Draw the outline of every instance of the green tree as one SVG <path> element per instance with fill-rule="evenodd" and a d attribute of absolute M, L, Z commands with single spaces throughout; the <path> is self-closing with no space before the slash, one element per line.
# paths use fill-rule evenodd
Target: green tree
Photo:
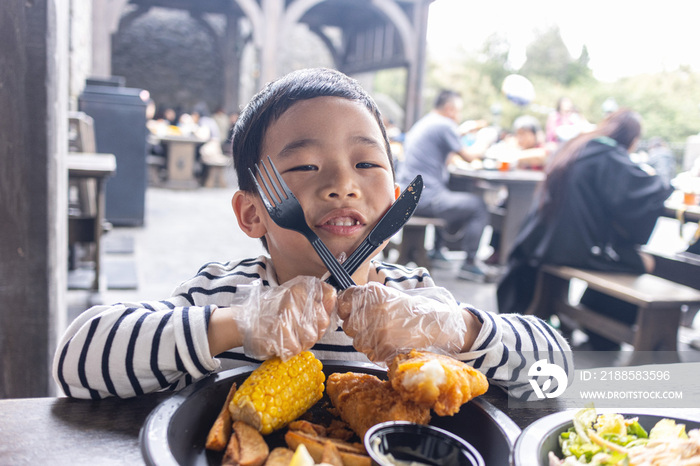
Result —
<path fill-rule="evenodd" d="M 513 72 L 508 62 L 508 58 L 510 51 L 510 45 L 506 37 L 495 32 L 486 39 L 478 57 L 478 61 L 483 74 L 489 77 L 494 88 L 499 88 L 506 76 Z"/>
<path fill-rule="evenodd" d="M 526 47 L 526 61 L 520 70 L 521 74 L 531 78 L 537 76 L 548 78 L 564 85 L 570 85 L 588 70 L 588 58 L 587 49 L 582 50 L 580 60 L 573 60 L 561 36 L 558 26 L 554 26 L 544 31 L 536 31 L 536 38 Z"/>
<path fill-rule="evenodd" d="M 424 91 L 424 109 L 428 112 L 438 91 L 443 88 L 455 89 L 461 93 L 465 102 L 464 119 L 485 119 L 496 122 L 491 112 L 491 108 L 501 108 L 498 122 L 503 128 L 510 128 L 514 119 L 523 114 L 531 114 L 543 121 L 561 96 L 567 96 L 571 98 L 582 115 L 592 123 L 597 124 L 603 119 L 602 103 L 611 97 L 621 106 L 628 107 L 640 113 L 643 119 L 643 139 L 659 136 L 670 142 L 680 159 L 687 136 L 700 133 L 700 74 L 685 66 L 673 71 L 633 76 L 612 82 L 602 82 L 595 79 L 589 67 L 590 54 L 584 45 L 578 58 L 571 57 L 562 40 L 558 28 L 552 28 L 537 35 L 527 49 L 527 61 L 518 72 L 528 77 L 534 84 L 536 95 L 534 101 L 526 107 L 520 107 L 507 100 L 501 91 L 502 80 L 512 72 L 507 61 L 509 46 L 506 40 L 496 35 L 489 37 L 477 53 L 470 53 L 464 50 L 448 60 L 438 61 L 429 56 Z"/>

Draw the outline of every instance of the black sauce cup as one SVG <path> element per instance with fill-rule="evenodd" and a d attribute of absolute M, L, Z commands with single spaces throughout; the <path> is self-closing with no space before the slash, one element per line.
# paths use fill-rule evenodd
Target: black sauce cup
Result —
<path fill-rule="evenodd" d="M 374 466 L 389 466 L 395 463 L 389 462 L 387 456 L 391 455 L 394 459 L 404 462 L 417 462 L 421 464 L 440 466 L 484 466 L 484 460 L 478 451 L 469 443 L 463 439 L 443 429 L 428 425 L 423 425 L 402 421 L 393 421 L 378 424 L 369 429 L 364 437 L 364 445 Z"/>

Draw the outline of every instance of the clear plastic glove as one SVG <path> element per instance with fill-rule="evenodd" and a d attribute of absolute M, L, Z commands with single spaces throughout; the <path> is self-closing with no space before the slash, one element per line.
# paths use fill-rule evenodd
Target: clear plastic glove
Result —
<path fill-rule="evenodd" d="M 247 356 L 255 359 L 264 360 L 277 355 L 285 360 L 312 347 L 323 335 L 329 327 L 337 296 L 334 288 L 315 277 L 301 276 L 293 279 L 280 286 L 266 289 L 256 285 L 239 287 L 237 296 L 243 296 L 243 302 L 237 300 L 233 307 L 238 308 L 234 318 L 240 330 L 244 332 L 244 351 Z"/>
<path fill-rule="evenodd" d="M 450 355 L 454 355 L 462 351 L 465 343 L 467 329 L 462 310 L 452 295 L 444 288 L 434 287 L 400 291 L 377 283 L 370 283 L 366 285 L 349 288 L 338 295 L 338 317 L 343 320 L 343 329 L 353 340 L 354 347 L 376 363 L 387 363 L 397 355 L 415 349 Z"/>

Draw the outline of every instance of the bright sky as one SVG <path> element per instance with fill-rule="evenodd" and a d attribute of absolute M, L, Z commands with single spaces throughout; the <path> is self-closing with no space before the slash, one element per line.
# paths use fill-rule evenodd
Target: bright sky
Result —
<path fill-rule="evenodd" d="M 574 2 L 569 0 L 435 0 L 430 9 L 427 41 L 431 51 L 460 44 L 467 50 L 478 50 L 483 44 L 485 39 L 494 32 L 505 33 L 511 45 L 511 61 L 517 69 L 525 60 L 525 48 L 532 40 L 534 30 L 546 28 L 554 24 L 558 24 L 563 39 L 573 57 L 578 58 L 584 42 L 588 49 L 590 60 L 589 65 L 598 79 L 611 82 L 620 77 L 665 70 L 675 70 L 680 65 L 689 65 L 696 71 L 700 71 L 700 24 L 693 2 L 682 0 L 647 1 L 643 0 L 591 0 Z"/>

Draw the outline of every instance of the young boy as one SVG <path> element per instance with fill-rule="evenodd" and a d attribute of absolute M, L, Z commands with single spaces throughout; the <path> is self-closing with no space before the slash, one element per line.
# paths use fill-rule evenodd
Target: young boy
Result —
<path fill-rule="evenodd" d="M 529 352 L 564 366 L 569 374 L 574 373 L 568 343 L 539 318 L 515 315 L 495 315 L 458 304 L 446 290 L 436 286 L 425 269 L 411 269 L 376 261 L 366 261 L 352 276 L 358 286 L 337 292 L 321 280 L 328 271 L 303 235 L 277 226 L 268 215 L 247 170 L 269 155 L 302 206 L 308 223 L 336 257 L 352 253 L 401 192 L 395 183 L 389 143 L 377 106 L 358 83 L 339 72 L 326 69 L 296 71 L 272 83 L 254 97 L 241 114 L 233 135 L 233 154 L 240 190 L 235 193 L 231 203 L 241 229 L 249 236 L 261 239 L 270 255 L 246 260 L 205 264 L 193 278 L 177 287 L 172 297 L 159 302 L 125 303 L 90 308 L 73 322 L 59 343 L 54 362 L 54 376 L 67 395 L 81 398 L 128 397 L 165 389 L 176 390 L 220 368 L 222 360 L 245 361 L 265 359 L 277 355 L 287 358 L 309 348 L 320 358 L 386 362 L 396 354 L 415 348 L 445 353 L 471 363 L 494 382 L 518 397 L 530 389 L 524 355 Z M 331 325 L 336 308 L 343 326 Z"/>

